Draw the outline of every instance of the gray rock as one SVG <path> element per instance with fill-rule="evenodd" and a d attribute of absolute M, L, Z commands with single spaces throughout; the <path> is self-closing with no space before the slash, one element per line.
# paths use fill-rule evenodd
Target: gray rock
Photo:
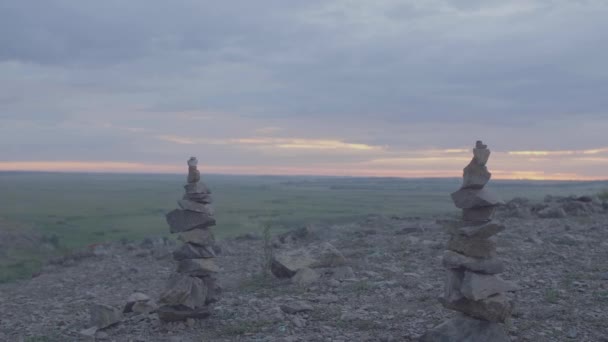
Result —
<path fill-rule="evenodd" d="M 183 199 L 192 201 L 204 204 L 209 204 L 213 202 L 213 201 L 210 195 L 208 194 L 190 193 L 186 193 L 183 197 Z"/>
<path fill-rule="evenodd" d="M 502 279 L 496 276 L 476 273 L 474 272 L 466 271 L 462 283 L 460 291 L 466 298 L 476 301 L 484 299 L 496 294 L 515 291 L 519 289 L 519 286 L 511 282 Z"/>
<path fill-rule="evenodd" d="M 339 266 L 341 267 L 337 267 L 332 270 L 332 278 L 342 281 L 343 280 L 355 279 L 356 278 L 353 270 L 352 267 L 348 266 Z"/>
<path fill-rule="evenodd" d="M 214 211 L 212 206 L 208 204 L 204 204 L 183 199 L 178 201 L 178 204 L 181 208 L 185 210 L 198 212 L 206 214 L 210 216 L 214 216 Z"/>
<path fill-rule="evenodd" d="M 211 216 L 207 214 L 203 213 L 186 210 L 175 209 L 166 215 L 166 220 L 169 225 L 171 229 L 171 233 L 177 233 L 191 230 L 196 228 L 201 229 L 207 228 L 215 225 L 216 223 L 215 219 Z"/>
<path fill-rule="evenodd" d="M 200 181 L 200 173 L 196 166 L 189 166 L 188 174 L 187 178 L 187 182 L 190 183 L 196 183 Z"/>
<path fill-rule="evenodd" d="M 457 253 L 453 251 L 448 250 L 445 251 L 442 259 L 444 267 L 451 269 L 456 269 L 461 268 L 485 274 L 498 274 L 504 272 L 504 263 L 496 258 L 485 259 L 479 258 L 469 257 L 465 255 Z"/>
<path fill-rule="evenodd" d="M 481 207 L 496 206 L 503 203 L 497 196 L 485 189 L 461 189 L 451 194 L 451 196 L 456 207 L 463 209 L 468 209 Z"/>
<path fill-rule="evenodd" d="M 486 239 L 505 230 L 505 226 L 499 223 L 495 222 L 489 222 L 487 223 L 481 223 L 473 225 L 468 225 L 463 227 L 459 227 L 453 230 L 455 233 L 471 238 L 482 239 Z M 466 222 L 463 224 L 467 224 Z"/>
<path fill-rule="evenodd" d="M 138 302 L 146 302 L 151 300 L 151 298 L 145 294 L 137 292 L 132 294 L 128 297 L 127 302 L 123 310 L 123 313 L 127 313 L 132 312 L 132 309 L 134 305 Z"/>
<path fill-rule="evenodd" d="M 209 246 L 204 246 L 196 245 L 189 243 L 185 243 L 178 249 L 172 252 L 173 258 L 177 261 L 188 259 L 213 258 L 216 256 L 214 250 Z"/>
<path fill-rule="evenodd" d="M 342 254 L 334 246 L 327 242 L 323 242 L 306 246 L 298 249 L 290 250 L 277 251 L 273 257 L 271 264 L 271 271 L 276 277 L 283 278 L 290 278 L 294 276 L 298 270 L 305 268 L 325 268 L 341 266 L 345 265 L 346 260 Z"/>
<path fill-rule="evenodd" d="M 317 272 L 312 269 L 305 267 L 306 268 L 299 269 L 296 273 L 291 279 L 291 281 L 295 284 L 303 286 L 311 285 L 319 280 L 320 276 Z"/>
<path fill-rule="evenodd" d="M 440 298 L 440 301 L 443 306 L 448 309 L 458 311 L 472 317 L 493 322 L 504 323 L 507 318 L 511 316 L 512 304 L 508 297 L 502 294 L 498 294 L 479 301 L 473 301 L 464 297 L 457 300 L 451 300 L 444 298 Z"/>
<path fill-rule="evenodd" d="M 464 271 L 460 270 L 453 270 L 449 269 L 451 270 L 447 270 L 447 277 L 444 289 L 444 293 L 443 297 L 446 301 L 451 302 L 456 302 L 464 297 L 460 291 L 464 277 Z"/>
<path fill-rule="evenodd" d="M 474 159 L 463 171 L 463 183 L 462 188 L 467 189 L 481 189 L 488 183 L 491 178 L 492 174 L 488 171 L 486 166 L 478 164 Z"/>
<path fill-rule="evenodd" d="M 133 304 L 132 308 L 132 312 L 142 314 L 147 314 L 152 312 L 156 310 L 157 309 L 157 305 L 151 300 L 147 301 L 140 301 Z"/>
<path fill-rule="evenodd" d="M 510 342 L 510 338 L 501 325 L 496 323 L 469 318 L 465 316 L 461 316 L 445 322 L 423 335 L 419 340 L 421 342 Z"/>
<path fill-rule="evenodd" d="M 121 321 L 122 317 L 122 310 L 119 309 L 112 306 L 101 304 L 95 303 L 90 308 L 90 319 L 91 325 L 99 329 L 103 329 L 111 326 Z"/>
<path fill-rule="evenodd" d="M 217 279 L 213 276 L 205 276 L 200 278 L 206 286 L 208 291 L 205 303 L 206 305 L 218 302 L 220 298 L 222 293 L 222 289 Z"/>
<path fill-rule="evenodd" d="M 215 239 L 212 233 L 209 229 L 195 229 L 190 231 L 182 232 L 179 236 L 180 240 L 185 243 L 189 243 L 201 246 L 213 246 L 215 243 Z"/>
<path fill-rule="evenodd" d="M 215 263 L 212 259 L 203 259 L 186 259 L 182 260 L 178 263 L 178 267 L 177 272 L 191 276 L 207 276 L 220 271 L 220 269 Z"/>
<path fill-rule="evenodd" d="M 208 290 L 207 286 L 201 279 L 177 273 L 172 275 L 169 280 L 165 291 L 161 295 L 159 303 L 164 306 L 172 306 L 181 305 L 193 309 L 205 307 Z"/>
<path fill-rule="evenodd" d="M 447 245 L 447 249 L 453 251 L 457 252 L 466 256 L 472 257 L 485 258 L 491 258 L 495 256 L 496 247 L 496 243 L 492 240 L 488 239 L 479 239 L 469 238 L 458 235 L 455 235 L 450 238 Z"/>
<path fill-rule="evenodd" d="M 280 307 L 282 311 L 288 314 L 295 314 L 303 312 L 308 312 L 313 311 L 313 307 L 305 302 L 297 301 L 298 302 L 294 302 L 287 304 L 281 305 Z"/>
<path fill-rule="evenodd" d="M 175 305 L 171 306 L 163 306 L 158 309 L 157 312 L 160 320 L 164 322 L 176 322 L 185 321 L 188 319 L 204 319 L 209 317 L 210 313 L 209 308 L 205 307 L 194 309 L 181 305 Z"/>
<path fill-rule="evenodd" d="M 541 218 L 565 218 L 567 215 L 565 211 L 561 207 L 551 206 L 537 212 L 537 215 Z"/>
<path fill-rule="evenodd" d="M 211 193 L 209 189 L 207 188 L 205 184 L 201 183 L 189 183 L 184 186 L 184 188 L 186 192 L 186 194 L 209 194 Z"/>
<path fill-rule="evenodd" d="M 472 222 L 485 222 L 490 221 L 493 217 L 496 210 L 496 206 L 490 206 L 488 207 L 484 207 L 467 209 L 463 209 L 463 221 Z"/>

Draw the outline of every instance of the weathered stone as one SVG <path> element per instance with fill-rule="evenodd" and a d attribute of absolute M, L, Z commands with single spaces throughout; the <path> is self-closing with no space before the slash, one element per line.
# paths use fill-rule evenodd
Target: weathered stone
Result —
<path fill-rule="evenodd" d="M 192 201 L 204 204 L 209 204 L 213 202 L 211 196 L 208 194 L 202 194 L 194 193 L 190 194 L 186 193 L 183 197 L 183 199 Z"/>
<path fill-rule="evenodd" d="M 189 183 L 183 186 L 186 192 L 186 194 L 210 194 L 211 192 L 204 183 Z"/>
<path fill-rule="evenodd" d="M 208 204 L 204 204 L 183 199 L 178 201 L 178 204 L 182 209 L 206 214 L 212 216 L 214 215 L 214 211 L 212 206 Z"/>
<path fill-rule="evenodd" d="M 485 222 L 489 221 L 493 218 L 496 208 L 495 206 L 490 206 L 488 207 L 484 207 L 467 209 L 463 209 L 463 221 L 472 222 Z"/>
<path fill-rule="evenodd" d="M 481 239 L 469 238 L 458 235 L 454 235 L 448 242 L 447 249 L 472 257 L 485 258 L 492 258 L 495 254 L 496 248 L 496 244 L 493 240 L 487 239 Z"/>
<path fill-rule="evenodd" d="M 187 178 L 187 182 L 190 183 L 196 183 L 200 181 L 200 173 L 198 170 L 196 166 L 189 166 L 189 170 Z"/>
<path fill-rule="evenodd" d="M 291 279 L 292 282 L 298 285 L 305 286 L 312 284 L 318 281 L 320 277 L 320 275 L 314 270 L 310 268 L 306 267 L 305 268 L 299 269 L 296 273 Z"/>
<path fill-rule="evenodd" d="M 132 312 L 138 313 L 141 314 L 147 314 L 152 312 L 156 310 L 157 309 L 157 305 L 151 300 L 147 301 L 142 301 L 134 303 L 132 307 Z"/>
<path fill-rule="evenodd" d="M 486 239 L 505 230 L 505 226 L 499 223 L 495 222 L 487 222 L 489 223 L 484 223 L 464 226 L 457 229 L 456 232 L 461 235 L 471 238 L 482 239 Z"/>
<path fill-rule="evenodd" d="M 215 219 L 211 216 L 207 214 L 186 210 L 175 209 L 166 215 L 166 220 L 169 225 L 171 229 L 171 233 L 175 233 L 182 232 L 190 230 L 197 228 L 205 228 L 216 225 Z"/>
<path fill-rule="evenodd" d="M 171 306 L 166 306 L 160 307 L 157 311 L 160 320 L 164 322 L 176 322 L 185 321 L 188 319 L 204 319 L 210 317 L 210 312 L 207 307 L 203 307 L 195 309 L 192 309 L 182 305 L 173 305 Z"/>
<path fill-rule="evenodd" d="M 481 207 L 496 206 L 502 203 L 500 199 L 486 189 L 461 189 L 451 194 L 453 201 L 458 208 L 465 209 L 477 208 Z"/>
<path fill-rule="evenodd" d="M 196 245 L 188 243 L 184 243 L 179 249 L 173 251 L 173 258 L 178 261 L 189 259 L 214 258 L 216 255 L 211 246 L 204 246 Z"/>
<path fill-rule="evenodd" d="M 463 171 L 463 183 L 462 188 L 467 189 L 480 189 L 484 187 L 488 183 L 491 178 L 492 174 L 488 171 L 486 166 L 478 164 L 474 159 Z"/>
<path fill-rule="evenodd" d="M 145 294 L 137 292 L 132 294 L 128 297 L 127 302 L 123 310 L 124 313 L 127 313 L 132 312 L 132 308 L 135 303 L 140 302 L 145 302 L 151 300 L 151 298 Z"/>
<path fill-rule="evenodd" d="M 205 276 L 200 278 L 206 286 L 208 290 L 206 301 L 205 303 L 208 305 L 219 301 L 222 293 L 222 289 L 217 279 L 213 276 Z"/>
<path fill-rule="evenodd" d="M 313 311 L 313 307 L 310 305 L 304 302 L 300 301 L 295 301 L 297 302 L 294 302 L 282 305 L 280 307 L 282 311 L 288 314 L 295 314 L 303 312 L 308 312 Z"/>
<path fill-rule="evenodd" d="M 474 319 L 465 316 L 461 316 L 452 319 L 441 324 L 419 338 L 419 342 L 510 342 L 510 338 L 501 325 L 497 323 Z"/>
<path fill-rule="evenodd" d="M 348 266 L 339 266 L 341 267 L 337 267 L 332 270 L 332 278 L 335 279 L 342 281 L 343 280 L 354 279 L 355 277 L 354 271 L 353 271 L 352 267 Z"/>
<path fill-rule="evenodd" d="M 567 215 L 566 211 L 563 208 L 559 207 L 551 206 L 537 212 L 537 215 L 541 218 L 565 218 Z"/>
<path fill-rule="evenodd" d="M 489 297 L 500 293 L 516 291 L 520 288 L 516 284 L 504 280 L 496 276 L 482 274 L 466 271 L 461 287 L 460 292 L 467 298 L 475 301 L 488 298 Z"/>
<path fill-rule="evenodd" d="M 159 303 L 164 306 L 169 306 L 182 305 L 191 309 L 196 309 L 205 306 L 208 289 L 204 282 L 200 279 L 195 277 L 191 277 L 180 273 L 176 273 L 171 276 L 167 284 L 166 290 L 162 294 Z"/>
<path fill-rule="evenodd" d="M 122 311 L 118 308 L 112 306 L 101 304 L 95 303 L 90 308 L 90 319 L 91 325 L 99 329 L 103 329 L 113 325 L 121 321 L 122 317 Z"/>
<path fill-rule="evenodd" d="M 463 297 L 457 300 L 449 300 L 445 298 L 440 298 L 441 304 L 448 309 L 461 312 L 472 317 L 493 322 L 504 323 L 511 313 L 512 307 L 511 301 L 504 294 L 498 294 L 479 301 L 473 301 Z"/>
<path fill-rule="evenodd" d="M 342 254 L 334 246 L 327 242 L 312 244 L 308 246 L 293 250 L 279 251 L 274 255 L 271 264 L 271 270 L 274 275 L 280 278 L 289 278 L 295 275 L 297 271 L 303 268 L 314 268 L 335 267 L 345 265 L 346 260 Z"/>
<path fill-rule="evenodd" d="M 212 259 L 186 259 L 179 262 L 177 272 L 188 275 L 193 276 L 206 276 L 220 271 L 219 267 L 215 263 Z"/>
<path fill-rule="evenodd" d="M 189 231 L 183 232 L 179 236 L 180 240 L 185 243 L 189 243 L 201 246 L 213 246 L 215 243 L 215 239 L 212 233 L 209 229 L 194 229 Z"/>
<path fill-rule="evenodd" d="M 496 258 L 485 259 L 470 257 L 448 250 L 444 252 L 443 259 L 443 266 L 449 269 L 456 269 L 461 268 L 485 274 L 498 274 L 504 272 L 504 263 Z"/>
<path fill-rule="evenodd" d="M 444 294 L 443 298 L 450 302 L 454 302 L 463 298 L 464 297 L 460 291 L 464 277 L 464 270 L 457 270 L 447 269 L 447 276 L 445 285 L 444 290 Z"/>
<path fill-rule="evenodd" d="M 489 159 L 491 152 L 489 149 L 485 148 L 475 148 L 473 151 L 474 156 L 474 160 L 480 165 L 485 166 L 487 163 Z"/>

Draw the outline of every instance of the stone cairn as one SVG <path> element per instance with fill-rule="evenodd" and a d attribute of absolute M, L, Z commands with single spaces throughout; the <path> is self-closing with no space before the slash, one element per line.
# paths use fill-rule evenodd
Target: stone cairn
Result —
<path fill-rule="evenodd" d="M 504 265 L 496 256 L 496 243 L 493 236 L 504 230 L 505 226 L 492 220 L 495 209 L 502 202 L 484 187 L 489 182 L 491 175 L 486 166 L 491 151 L 479 140 L 473 150 L 474 158 L 464 170 L 464 180 L 461 189 L 455 192 L 451 196 L 456 206 L 463 210 L 462 220 L 447 226 L 451 237 L 443 257 L 443 264 L 447 271 L 447 278 L 444 295 L 439 300 L 445 308 L 462 313 L 457 317 L 443 323 L 425 334 L 420 340 L 424 342 L 438 341 L 501 342 L 510 340 L 500 323 L 504 323 L 511 314 L 512 302 L 505 293 L 517 290 L 517 285 L 501 279 L 498 275 L 504 271 Z"/>
<path fill-rule="evenodd" d="M 214 261 L 215 255 L 214 248 L 215 240 L 210 228 L 216 224 L 211 203 L 210 191 L 200 180 L 200 173 L 197 168 L 198 160 L 193 156 L 187 163 L 189 170 L 183 199 L 178 201 L 179 209 L 175 209 L 165 216 L 172 233 L 178 233 L 183 245 L 173 252 L 173 257 L 178 263 L 177 272 L 171 275 L 166 288 L 159 301 L 160 307 L 157 312 L 161 320 L 167 322 L 183 321 L 189 319 L 201 319 L 210 316 L 209 305 L 218 301 L 221 290 L 214 275 L 220 270 Z"/>

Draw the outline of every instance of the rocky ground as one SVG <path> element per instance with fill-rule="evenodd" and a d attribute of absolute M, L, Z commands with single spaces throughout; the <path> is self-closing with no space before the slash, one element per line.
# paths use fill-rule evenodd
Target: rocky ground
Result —
<path fill-rule="evenodd" d="M 59 260 L 32 279 L 0 286 L 0 341 L 355 341 L 413 341 L 427 330 L 454 315 L 436 301 L 443 289 L 445 272 L 441 265 L 441 257 L 448 237 L 443 230 L 442 219 L 391 218 L 371 216 L 365 220 L 346 225 L 312 227 L 273 240 L 273 245 L 286 249 L 304 246 L 321 241 L 330 243 L 342 253 L 350 267 L 316 270 L 322 277 L 311 285 L 303 285 L 262 275 L 269 242 L 256 234 L 220 241 L 221 252 L 216 260 L 223 269 L 219 277 L 224 288 L 223 299 L 213 307 L 213 315 L 207 320 L 165 324 L 160 322 L 155 314 L 126 313 L 119 323 L 88 336 L 81 331 L 90 327 L 90 309 L 95 302 L 122 308 L 131 294 L 141 292 L 157 299 L 174 267 L 169 251 L 174 247 L 165 239 L 149 239 L 141 243 L 120 243 L 92 247 L 87 252 Z M 584 212 L 567 211 L 550 214 L 548 209 L 565 204 L 551 199 L 543 205 L 513 202 L 498 217 L 509 227 L 498 236 L 498 253 L 506 261 L 507 269 L 503 277 L 518 283 L 522 289 L 515 293 L 516 309 L 507 329 L 513 341 L 608 341 L 608 215 L 598 205 Z"/>

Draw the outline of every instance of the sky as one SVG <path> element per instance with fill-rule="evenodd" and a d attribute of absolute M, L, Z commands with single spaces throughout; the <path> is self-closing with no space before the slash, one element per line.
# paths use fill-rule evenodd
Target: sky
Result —
<path fill-rule="evenodd" d="M 482 139 L 493 152 L 488 166 L 497 179 L 608 179 L 608 2 L 604 0 L 292 0 L 172 1 L 150 0 L 6 0 L 0 1 L 0 170 L 185 173 L 186 159 L 197 155 L 202 173 L 420 177 L 458 177 L 471 158 L 474 141 Z"/>

